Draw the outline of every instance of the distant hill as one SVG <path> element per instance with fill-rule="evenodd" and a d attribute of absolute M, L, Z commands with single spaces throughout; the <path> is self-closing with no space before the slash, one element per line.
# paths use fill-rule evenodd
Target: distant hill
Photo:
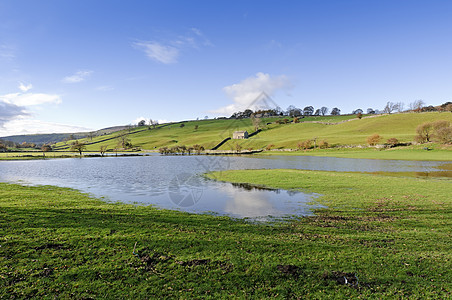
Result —
<path fill-rule="evenodd" d="M 79 139 L 86 138 L 89 132 L 80 132 L 76 133 L 62 133 L 42 134 L 20 135 L 16 135 L 0 137 L 0 139 L 20 144 L 24 143 L 47 144 L 52 144 L 60 142 L 71 139 Z M 127 128 L 127 126 L 115 126 L 101 129 L 94 132 L 95 137 L 96 136 L 110 134 L 117 131 L 123 130 Z"/>
<path fill-rule="evenodd" d="M 72 133 L 55 133 L 53 134 L 43 134 L 23 135 L 19 135 L 0 137 L 1 139 L 13 142 L 19 144 L 25 143 L 46 144 L 50 144 L 60 142 L 67 138 L 68 140 Z M 86 136 L 86 132 L 82 134 L 72 134 L 74 138 L 82 138 Z"/>

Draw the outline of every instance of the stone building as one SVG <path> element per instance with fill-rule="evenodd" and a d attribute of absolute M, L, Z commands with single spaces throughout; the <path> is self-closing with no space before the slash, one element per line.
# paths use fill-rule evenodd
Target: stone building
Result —
<path fill-rule="evenodd" d="M 235 131 L 233 134 L 233 139 L 247 139 L 248 137 L 248 132 L 246 131 Z"/>

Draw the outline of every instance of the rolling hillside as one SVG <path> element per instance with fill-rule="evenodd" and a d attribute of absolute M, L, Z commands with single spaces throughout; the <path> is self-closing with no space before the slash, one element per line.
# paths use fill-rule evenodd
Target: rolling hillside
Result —
<path fill-rule="evenodd" d="M 350 145 L 365 144 L 368 136 L 375 133 L 380 134 L 385 142 L 388 138 L 396 138 L 401 142 L 409 142 L 414 140 L 416 126 L 425 122 L 440 120 L 447 120 L 452 122 L 452 114 L 448 112 L 430 112 L 426 113 L 411 113 L 369 116 L 359 119 L 354 116 L 341 116 L 309 117 L 302 119 L 300 123 L 278 124 L 274 121 L 282 118 L 271 118 L 263 119 L 264 129 L 258 134 L 246 140 L 230 140 L 219 148 L 225 150 L 233 149 L 238 142 L 244 149 L 252 148 L 257 149 L 263 148 L 270 144 L 275 144 L 274 148 L 295 148 L 300 141 L 309 139 L 326 140 L 330 144 Z M 250 133 L 255 132 L 250 119 L 220 119 L 216 120 L 202 120 L 163 124 L 155 129 L 150 129 L 146 126 L 135 128 L 93 138 L 78 140 L 88 144 L 87 151 L 98 151 L 101 146 L 107 146 L 111 150 L 116 147 L 118 134 L 127 133 L 133 147 L 149 150 L 154 150 L 164 146 L 184 145 L 189 146 L 199 144 L 210 150 L 227 137 L 231 137 L 233 132 L 237 130 L 246 130 Z M 56 148 L 62 150 L 70 148 L 62 143 L 58 143 Z"/>

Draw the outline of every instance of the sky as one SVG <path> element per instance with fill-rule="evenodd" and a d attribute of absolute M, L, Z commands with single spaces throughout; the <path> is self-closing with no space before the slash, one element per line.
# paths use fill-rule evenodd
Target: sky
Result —
<path fill-rule="evenodd" d="M 420 99 L 429 105 L 438 105 L 452 100 L 452 1 L 430 0 L 423 1 L 409 0 L 353 0 L 248 1 L 244 0 L 188 1 L 42 0 L 0 0 L 0 136 L 21 134 L 89 131 L 117 125 L 132 124 L 143 118 L 162 122 L 230 116 L 233 112 L 252 107 L 253 101 L 264 91 L 282 110 L 291 105 L 301 108 L 339 107 L 342 113 L 349 113 L 356 109 L 382 109 L 388 101 L 408 104 Z"/>

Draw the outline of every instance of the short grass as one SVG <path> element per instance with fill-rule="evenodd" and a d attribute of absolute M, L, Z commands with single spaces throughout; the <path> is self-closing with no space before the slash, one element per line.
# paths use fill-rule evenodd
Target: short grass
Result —
<path fill-rule="evenodd" d="M 247 183 L 275 188 L 292 189 L 321 193 L 320 202 L 328 206 L 328 209 L 319 210 L 316 217 L 305 218 L 292 224 L 293 245 L 307 245 L 313 240 L 312 248 L 301 248 L 298 265 L 305 265 L 306 260 L 311 261 L 307 264 L 329 274 L 335 271 L 355 273 L 360 278 L 361 289 L 340 295 L 334 294 L 339 298 L 364 296 L 364 298 L 450 298 L 452 293 L 452 209 L 452 186 L 450 180 L 428 180 L 412 178 L 399 178 L 349 173 L 303 171 L 298 170 L 243 170 L 212 173 L 207 176 L 215 179 L 238 183 Z M 344 293 L 343 289 L 336 287 L 338 293 Z M 320 284 L 314 290 L 323 290 Z"/>
<path fill-rule="evenodd" d="M 400 160 L 411 160 L 434 161 L 452 161 L 452 146 L 448 145 L 440 145 L 431 143 L 429 144 L 407 146 L 384 149 L 377 149 L 372 147 L 358 148 L 341 148 L 319 149 L 315 149 L 295 151 L 288 152 L 276 151 L 266 151 L 259 154 L 260 155 L 273 155 L 306 156 L 314 156 L 333 157 L 348 158 L 371 159 Z"/>
<path fill-rule="evenodd" d="M 256 171 L 230 171 L 210 174 L 211 177 L 223 180 L 254 183 L 282 188 L 296 188 L 324 194 L 319 200 L 330 208 L 317 211 L 317 216 L 297 219 L 287 223 L 267 224 L 254 224 L 222 217 L 191 214 L 148 207 L 119 204 L 109 204 L 73 190 L 48 186 L 30 187 L 0 183 L 0 298 L 58 298 L 67 299 L 106 298 L 110 299 L 189 298 L 310 298 L 314 299 L 387 298 L 450 298 L 452 277 L 451 188 L 450 181 L 387 177 L 356 174 L 286 170 L 260 170 Z M 353 284 L 345 284 L 344 276 Z"/>

